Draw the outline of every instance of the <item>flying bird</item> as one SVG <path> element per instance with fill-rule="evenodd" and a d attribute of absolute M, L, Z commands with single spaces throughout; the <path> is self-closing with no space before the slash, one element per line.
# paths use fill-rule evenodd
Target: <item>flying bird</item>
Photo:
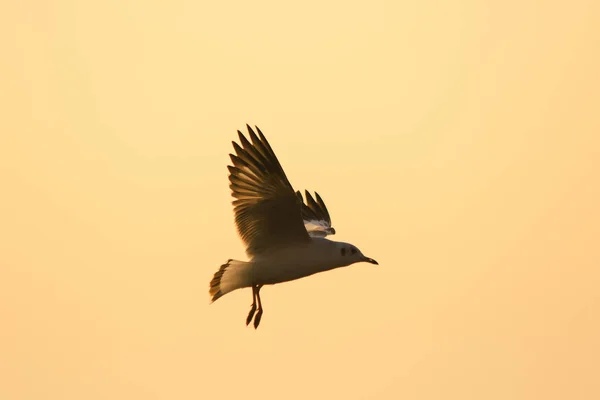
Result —
<path fill-rule="evenodd" d="M 235 220 L 238 232 L 247 247 L 248 262 L 230 259 L 220 267 L 211 280 L 209 291 L 211 303 L 233 290 L 248 287 L 252 287 L 253 301 L 246 322 L 246 326 L 254 319 L 254 328 L 259 326 L 263 313 L 260 292 L 263 285 L 270 285 L 294 280 L 360 262 L 378 264 L 374 259 L 367 257 L 354 245 L 330 240 L 325 237 L 335 233 L 328 210 L 319 194 L 315 192 L 315 197 L 305 190 L 305 202 L 300 191 L 295 192 L 269 143 L 257 126 L 257 133 L 247 124 L 250 141 L 238 129 L 239 143 L 232 142 L 236 154 L 230 154 L 232 165 L 228 165 L 230 186 L 232 191 Z"/>

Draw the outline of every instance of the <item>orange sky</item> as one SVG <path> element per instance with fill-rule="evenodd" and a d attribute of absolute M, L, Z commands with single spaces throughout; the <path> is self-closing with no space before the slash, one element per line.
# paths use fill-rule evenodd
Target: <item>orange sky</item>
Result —
<path fill-rule="evenodd" d="M 0 40 L 4 62 L 0 63 L 0 177 L 4 191 L 0 199 L 0 398 L 5 399 L 486 399 L 600 399 L 600 249 L 600 158 L 599 3 L 590 1 L 418 2 L 215 2 L 83 1 L 9 2 L 0 7 Z M 251 290 L 235 291 L 209 306 L 208 281 L 227 258 L 246 259 L 233 224 L 226 166 L 235 132 L 247 123 L 258 125 L 267 136 L 295 188 L 320 191 L 329 206 L 338 240 L 352 242 L 381 265 L 360 264 L 261 290 L 265 311 L 259 330 L 244 327 L 251 300 Z"/>

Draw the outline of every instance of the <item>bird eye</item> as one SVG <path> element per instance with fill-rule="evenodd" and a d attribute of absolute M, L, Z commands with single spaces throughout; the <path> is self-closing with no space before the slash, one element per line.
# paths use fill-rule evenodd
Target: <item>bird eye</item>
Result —
<path fill-rule="evenodd" d="M 344 256 L 345 256 L 346 252 L 346 248 L 341 248 L 341 255 Z"/>
<path fill-rule="evenodd" d="M 356 254 L 357 253 L 357 249 L 355 248 L 351 248 L 351 254 Z"/>

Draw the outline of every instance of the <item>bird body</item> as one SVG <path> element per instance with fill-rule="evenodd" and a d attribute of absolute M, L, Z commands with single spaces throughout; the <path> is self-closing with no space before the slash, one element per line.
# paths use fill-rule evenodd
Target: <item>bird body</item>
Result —
<path fill-rule="evenodd" d="M 350 253 L 350 245 L 342 242 L 338 242 L 319 237 L 313 237 L 309 242 L 299 245 L 276 250 L 271 253 L 261 254 L 253 259 L 254 269 L 254 284 L 273 284 L 286 282 L 309 276 L 318 273 L 349 265 L 358 261 L 360 257 L 354 257 Z M 340 249 L 348 249 L 343 256 Z"/>
<path fill-rule="evenodd" d="M 251 142 L 238 130 L 241 146 L 233 142 L 236 155 L 230 154 L 233 165 L 228 166 L 230 185 L 232 190 L 235 219 L 239 234 L 247 246 L 248 262 L 231 259 L 220 267 L 211 280 L 209 292 L 213 302 L 227 293 L 240 288 L 251 287 L 253 291 L 253 302 L 246 323 L 254 319 L 255 329 L 259 325 L 263 311 L 259 293 L 262 286 L 286 282 L 359 262 L 378 263 L 367 257 L 355 246 L 348 243 L 334 241 L 324 238 L 335 233 L 328 210 L 320 196 L 315 192 L 316 201 L 307 190 L 304 201 L 300 192 L 294 192 L 275 154 L 261 131 L 257 127 L 258 135 L 247 125 Z"/>
<path fill-rule="evenodd" d="M 349 265 L 365 259 L 362 253 L 357 252 L 353 254 L 352 252 L 355 247 L 347 243 L 334 241 L 319 237 L 313 237 L 307 242 L 299 245 L 289 246 L 260 254 L 256 256 L 249 262 L 245 262 L 237 260 L 230 260 L 224 270 L 223 276 L 220 280 L 219 285 L 221 296 L 235 289 L 260 285 L 270 285 L 295 280 L 318 273 Z M 224 283 L 228 281 L 233 282 L 228 285 Z"/>

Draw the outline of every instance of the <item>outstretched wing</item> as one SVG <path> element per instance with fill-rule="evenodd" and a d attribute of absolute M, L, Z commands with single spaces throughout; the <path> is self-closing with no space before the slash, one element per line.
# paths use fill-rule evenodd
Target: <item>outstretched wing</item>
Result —
<path fill-rule="evenodd" d="M 270 249 L 310 240 L 302 218 L 302 201 L 298 199 L 271 147 L 261 131 L 257 128 L 258 135 L 247 125 L 251 142 L 238 130 L 240 145 L 232 141 L 236 155 L 230 154 L 233 165 L 228 166 L 229 172 L 230 187 L 232 191 L 235 219 L 238 231 L 247 248 L 246 252 L 250 256 L 258 254 Z"/>
<path fill-rule="evenodd" d="M 295 193 L 302 203 L 302 217 L 306 230 L 311 237 L 323 237 L 335 234 L 335 230 L 332 225 L 330 216 L 324 202 L 317 192 L 315 192 L 316 202 L 315 200 L 308 191 L 305 191 L 306 203 L 304 203 L 300 190 Z"/>

